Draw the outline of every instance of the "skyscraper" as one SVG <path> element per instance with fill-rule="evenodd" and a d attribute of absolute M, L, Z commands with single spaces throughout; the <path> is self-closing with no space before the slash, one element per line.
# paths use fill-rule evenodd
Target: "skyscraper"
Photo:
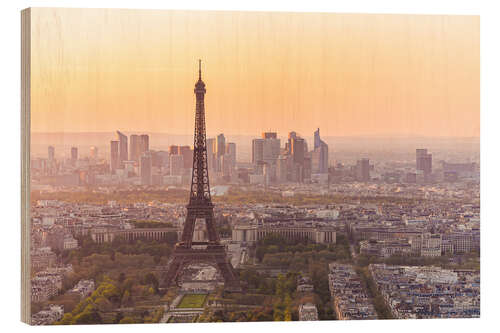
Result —
<path fill-rule="evenodd" d="M 321 144 L 323 142 L 320 137 L 320 129 L 318 128 L 314 133 L 314 149 L 319 148 Z"/>
<path fill-rule="evenodd" d="M 152 183 L 152 159 L 151 152 L 147 151 L 142 154 L 140 160 L 140 167 L 141 185 L 151 185 Z"/>
<path fill-rule="evenodd" d="M 320 136 L 319 127 L 314 133 L 314 149 L 312 153 L 312 173 L 316 173 L 321 174 L 328 173 L 328 146 L 325 142 L 321 140 Z"/>
<path fill-rule="evenodd" d="M 297 138 L 297 136 L 296 132 L 292 131 L 293 132 L 289 132 L 287 143 L 285 143 L 285 150 L 291 153 L 291 141 L 295 138 Z"/>
<path fill-rule="evenodd" d="M 140 149 L 141 153 L 143 153 L 150 150 L 149 147 L 149 135 L 146 134 L 142 134 L 140 137 Z"/>
<path fill-rule="evenodd" d="M 123 162 L 128 160 L 128 141 L 127 136 L 122 133 L 119 131 L 117 131 L 118 138 L 119 144 L 119 167 L 122 168 L 123 166 Z"/>
<path fill-rule="evenodd" d="M 252 163 L 255 165 L 259 162 L 263 160 L 263 151 L 264 139 L 253 139 L 252 142 Z"/>
<path fill-rule="evenodd" d="M 359 181 L 365 182 L 370 180 L 370 168 L 369 159 L 365 158 L 362 159 L 357 161 L 356 170 L 356 179 Z"/>
<path fill-rule="evenodd" d="M 74 165 L 78 159 L 78 148 L 76 147 L 72 147 L 71 150 L 71 160 Z"/>
<path fill-rule="evenodd" d="M 134 134 L 130 136 L 130 160 L 138 162 L 141 156 L 140 140 L 140 136 L 135 134 Z"/>
<path fill-rule="evenodd" d="M 291 155 L 280 155 L 277 160 L 276 167 L 276 181 L 279 183 L 283 183 L 289 180 L 289 171 L 291 168 Z"/>
<path fill-rule="evenodd" d="M 216 152 L 216 156 L 214 169 L 218 172 L 222 172 L 222 158 L 225 154 L 226 144 L 225 136 L 221 132 L 216 138 L 216 142 L 215 146 Z"/>
<path fill-rule="evenodd" d="M 217 150 L 217 156 L 221 156 L 225 154 L 226 152 L 226 139 L 224 136 L 224 134 L 220 133 L 222 134 L 217 135 L 217 146 L 216 144 Z"/>
<path fill-rule="evenodd" d="M 252 143 L 252 162 L 255 166 L 261 162 L 274 165 L 275 164 L 280 153 L 280 139 L 277 138 L 277 134 L 273 132 L 266 132 L 262 134 L 262 139 L 254 139 Z"/>
<path fill-rule="evenodd" d="M 305 154 L 305 140 L 302 138 L 298 137 L 294 137 L 288 140 L 290 140 L 290 151 L 294 162 L 303 166 Z"/>
<path fill-rule="evenodd" d="M 275 164 L 278 157 L 280 153 L 280 140 L 279 138 L 278 140 L 276 136 L 272 137 L 269 137 L 265 139 L 264 138 L 263 147 L 263 153 L 262 160 L 267 163 L 270 164 Z"/>
<path fill-rule="evenodd" d="M 230 180 L 231 176 L 234 174 L 234 170 L 236 165 L 236 144 L 234 143 L 228 143 L 227 142 L 225 151 L 226 151 L 225 155 L 222 156 L 222 168 L 223 176 L 227 179 L 225 180 Z"/>
<path fill-rule="evenodd" d="M 224 178 L 229 179 L 231 176 L 233 168 L 233 163 L 231 155 L 227 154 L 226 154 L 222 156 L 221 161 L 221 170 Z"/>
<path fill-rule="evenodd" d="M 220 157 L 224 155 L 225 153 L 226 141 L 224 135 L 225 134 L 219 134 L 216 138 L 216 152 L 218 157 Z"/>
<path fill-rule="evenodd" d="M 216 141 L 214 138 L 209 138 L 206 140 L 207 152 L 207 157 L 208 169 L 211 171 L 215 170 L 216 164 L 216 157 L 215 153 L 216 151 L 215 147 Z"/>
<path fill-rule="evenodd" d="M 192 168 L 193 152 L 193 151 L 190 146 L 180 146 L 179 149 L 179 154 L 182 155 L 183 159 L 183 167 L 184 169 L 188 169 Z"/>
<path fill-rule="evenodd" d="M 169 163 L 169 159 L 170 155 L 167 151 L 153 151 L 149 150 L 144 153 L 149 152 L 151 153 L 152 161 L 152 165 L 153 167 L 162 168 L 166 167 Z"/>
<path fill-rule="evenodd" d="M 178 155 L 180 154 L 180 150 L 178 145 L 171 145 L 169 148 L 169 154 L 172 155 Z"/>
<path fill-rule="evenodd" d="M 416 169 L 417 171 L 421 171 L 426 175 L 430 175 L 432 172 L 432 154 L 428 154 L 427 149 L 416 149 Z"/>
<path fill-rule="evenodd" d="M 53 161 L 55 158 L 55 148 L 52 146 L 48 146 L 48 159 L 49 161 Z"/>
<path fill-rule="evenodd" d="M 170 175 L 182 175 L 183 171 L 184 162 L 183 161 L 183 156 L 178 154 L 171 154 L 170 157 Z"/>
<path fill-rule="evenodd" d="M 262 134 L 262 138 L 265 139 L 277 139 L 277 133 L 275 132 L 263 132 Z"/>
<path fill-rule="evenodd" d="M 234 168 L 236 165 L 236 145 L 237 144 L 229 142 L 231 143 L 227 143 L 226 148 L 226 155 L 228 155 L 230 156 L 232 168 Z"/>
<path fill-rule="evenodd" d="M 423 166 L 422 162 L 424 157 L 427 155 L 427 149 L 416 149 L 416 169 L 419 170 L 423 170 Z"/>
<path fill-rule="evenodd" d="M 110 167 L 112 174 L 119 166 L 119 142 L 117 141 L 112 140 L 110 143 L 110 150 L 111 154 L 110 159 Z"/>
<path fill-rule="evenodd" d="M 149 151 L 149 136 L 146 134 L 138 135 L 134 134 L 130 136 L 130 160 L 134 161 L 139 162 L 141 157 L 143 153 Z"/>

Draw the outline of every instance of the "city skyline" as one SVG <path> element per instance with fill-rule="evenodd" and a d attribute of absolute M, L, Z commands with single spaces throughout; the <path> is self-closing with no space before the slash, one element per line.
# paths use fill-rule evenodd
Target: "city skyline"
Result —
<path fill-rule="evenodd" d="M 118 11 L 38 8 L 33 11 L 33 32 L 44 33 L 45 39 L 35 42 L 32 49 L 40 55 L 32 62 L 32 132 L 107 132 L 119 128 L 130 128 L 142 132 L 168 132 L 174 134 L 191 134 L 193 126 L 190 116 L 194 108 L 194 101 L 190 97 L 191 83 L 197 73 L 193 69 L 198 58 L 202 58 L 205 65 L 205 81 L 212 87 L 207 92 L 207 125 L 215 133 L 250 135 L 270 130 L 284 134 L 292 128 L 302 135 L 322 126 L 323 136 L 376 136 L 391 135 L 469 137 L 479 137 L 479 18 L 475 16 L 388 15 L 366 14 L 222 12 L 146 11 Z M 43 23 L 49 13 L 61 19 L 56 33 Z M 52 52 L 61 42 L 66 46 L 58 52 Z M 75 36 L 72 26 L 74 21 L 79 28 Z M 305 45 L 300 49 L 292 48 L 294 44 Z"/>
<path fill-rule="evenodd" d="M 481 225 L 479 127 L 478 71 L 474 46 L 476 17 L 266 13 L 35 9 L 23 12 L 33 20 L 33 93 L 30 114 L 26 167 L 23 176 L 23 191 L 29 191 L 23 204 L 23 291 L 24 321 L 33 325 L 164 323 L 461 318 L 481 317 Z M 55 129 L 63 125 L 64 133 L 37 133 L 36 128 Z M 90 128 L 100 132 L 77 134 L 70 131 Z M 58 52 L 38 53 L 39 49 L 50 50 L 53 40 Z M 440 137 L 411 137 L 416 132 Z M 180 134 L 153 134 L 158 129 Z M 193 71 L 190 58 L 200 58 Z M 468 50 L 450 58 L 450 52 Z M 365 136 L 374 129 L 378 137 Z M 433 31 L 424 37 L 426 25 Z M 468 36 L 458 29 L 467 26 Z M 95 26 L 85 29 L 90 19 Z"/>

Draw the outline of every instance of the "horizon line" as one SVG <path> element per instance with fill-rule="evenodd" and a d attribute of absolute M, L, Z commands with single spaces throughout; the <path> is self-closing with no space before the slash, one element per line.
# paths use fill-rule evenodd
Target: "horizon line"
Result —
<path fill-rule="evenodd" d="M 482 135 L 476 136 L 455 136 L 435 135 L 413 134 L 399 134 L 396 133 L 392 134 L 363 134 L 355 135 L 357 134 L 349 135 L 321 135 L 321 137 L 378 137 L 382 138 L 393 137 L 420 138 L 480 138 Z M 99 134 L 103 134 L 116 133 L 117 130 L 110 130 L 108 131 L 70 131 L 66 132 L 62 131 L 51 131 L 47 132 L 39 131 L 30 131 L 30 134 Z M 183 135 L 192 136 L 192 133 L 179 133 L 159 132 L 155 131 L 151 132 L 145 131 L 134 131 L 122 130 L 119 132 L 128 132 L 140 134 L 152 134 L 175 135 Z M 222 132 L 214 132 L 213 133 L 222 134 L 230 136 L 259 136 L 263 133 L 267 132 L 278 133 L 273 131 L 265 131 L 254 134 L 234 134 Z M 314 136 L 314 132 L 309 136 Z M 296 132 L 299 134 L 303 135 L 303 133 Z M 281 136 L 288 136 L 288 131 L 287 134 Z"/>

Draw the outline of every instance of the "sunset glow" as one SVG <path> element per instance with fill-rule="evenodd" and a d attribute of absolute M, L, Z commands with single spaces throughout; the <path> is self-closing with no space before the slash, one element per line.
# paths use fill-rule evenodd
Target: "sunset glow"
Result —
<path fill-rule="evenodd" d="M 479 136 L 479 16 L 386 15 L 307 13 L 214 12 L 139 10 L 45 9 L 37 8 L 32 11 L 32 76 L 31 124 L 33 132 L 96 132 L 116 130 L 192 134 L 195 99 L 193 89 L 197 76 L 197 60 L 203 58 L 203 77 L 207 85 L 206 104 L 208 133 L 257 134 L 270 129 L 284 135 L 291 130 L 310 134 L 319 126 L 324 136 L 377 135 Z"/>

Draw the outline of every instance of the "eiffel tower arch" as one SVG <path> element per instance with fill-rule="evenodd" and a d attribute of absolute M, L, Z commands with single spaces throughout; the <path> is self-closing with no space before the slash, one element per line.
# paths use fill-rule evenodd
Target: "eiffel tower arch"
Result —
<path fill-rule="evenodd" d="M 184 268 L 194 263 L 207 263 L 217 268 L 224 280 L 224 286 L 227 291 L 241 291 L 238 277 L 228 258 L 225 246 L 221 244 L 216 228 L 210 192 L 206 140 L 204 97 L 206 91 L 205 84 L 201 78 L 201 60 L 199 60 L 199 78 L 195 85 L 196 105 L 193 162 L 192 177 L 189 202 L 187 206 L 187 214 L 181 238 L 175 247 L 166 271 L 162 272 L 160 279 L 160 288 L 167 288 L 178 283 Z M 208 241 L 194 242 L 193 237 L 196 221 L 202 219 L 206 226 Z"/>

